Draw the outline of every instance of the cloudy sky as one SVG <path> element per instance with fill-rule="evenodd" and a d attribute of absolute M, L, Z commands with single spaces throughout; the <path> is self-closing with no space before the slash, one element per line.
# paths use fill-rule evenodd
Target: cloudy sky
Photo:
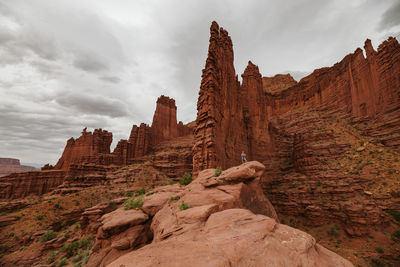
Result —
<path fill-rule="evenodd" d="M 124 0 L 0 0 L 0 157 L 14 157 L 26 162 L 54 164 L 60 156 L 68 138 L 79 136 L 82 129 L 102 128 L 113 132 L 114 139 L 113 148 L 119 139 L 128 137 L 132 124 L 151 123 L 157 97 L 162 94 L 175 98 L 178 106 L 178 119 L 187 122 L 195 119 L 197 96 L 208 47 L 209 27 L 214 19 L 231 34 L 234 46 L 236 71 L 241 75 L 249 59 L 258 66 L 264 76 L 290 72 L 297 80 L 316 68 L 333 65 L 358 47 L 362 47 L 366 38 L 371 38 L 375 47 L 390 35 L 400 37 L 400 0 L 305 0 L 287 1 L 157 0 Z"/>

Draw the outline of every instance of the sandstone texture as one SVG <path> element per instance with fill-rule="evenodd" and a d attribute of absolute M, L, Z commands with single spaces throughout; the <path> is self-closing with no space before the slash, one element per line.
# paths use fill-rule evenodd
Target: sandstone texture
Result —
<path fill-rule="evenodd" d="M 217 177 L 214 176 L 215 169 L 203 170 L 196 180 L 186 187 L 176 185 L 156 188 L 151 196 L 145 196 L 142 210 L 128 210 L 118 209 L 99 218 L 96 243 L 87 266 L 129 266 L 133 263 L 137 266 L 243 266 L 353 266 L 351 263 L 316 243 L 313 237 L 301 231 L 279 223 L 274 209 L 260 189 L 259 181 L 266 167 L 257 162 L 250 162 L 227 170 Z M 184 210 L 178 208 L 183 201 L 191 207 Z M 153 237 L 152 241 L 145 237 L 146 231 L 150 231 Z M 111 247 L 105 245 L 105 235 L 111 242 Z M 94 213 L 93 209 L 84 213 Z M 148 215 L 151 220 L 146 221 Z"/>
<path fill-rule="evenodd" d="M 13 173 L 18 173 L 36 170 L 36 168 L 35 167 L 20 165 L 20 163 L 19 159 L 5 158 L 0 158 L 0 177 L 3 176 Z"/>

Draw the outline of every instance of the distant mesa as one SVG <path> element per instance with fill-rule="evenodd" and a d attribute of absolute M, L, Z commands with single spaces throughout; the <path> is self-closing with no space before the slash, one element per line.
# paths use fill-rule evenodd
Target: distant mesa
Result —
<path fill-rule="evenodd" d="M 20 161 L 19 159 L 9 158 L 0 158 L 0 177 L 3 176 L 5 176 L 12 173 L 18 173 L 30 171 L 37 170 L 36 168 L 32 166 L 28 166 L 20 165 Z"/>

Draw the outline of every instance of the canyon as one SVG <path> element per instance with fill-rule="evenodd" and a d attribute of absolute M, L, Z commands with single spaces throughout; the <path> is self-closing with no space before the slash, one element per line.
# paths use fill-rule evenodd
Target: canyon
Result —
<path fill-rule="evenodd" d="M 83 130 L 80 137 L 69 139 L 59 160 L 54 166 L 46 165 L 42 170 L 11 174 L 0 178 L 0 210 L 8 214 L 0 218 L 0 229 L 4 232 L 19 223 L 9 212 L 18 208 L 34 209 L 35 205 L 47 205 L 43 198 L 53 201 L 64 197 L 87 203 L 69 213 L 56 211 L 58 218 L 64 218 L 67 222 L 64 229 L 79 221 L 81 227 L 72 238 L 61 238 L 42 244 L 38 241 L 39 236 L 30 235 L 26 242 L 39 250 L 28 258 L 17 251 L 3 258 L 10 261 L 20 259 L 22 263 L 28 265 L 46 258 L 44 253 L 90 235 L 93 242 L 87 261 L 88 266 L 119 266 L 136 260 L 146 267 L 156 262 L 171 265 L 174 260 L 170 247 L 179 248 L 182 255 L 196 244 L 200 245 L 199 254 L 193 260 L 193 265 L 201 263 L 202 255 L 209 255 L 218 267 L 229 263 L 248 265 L 253 259 L 256 266 L 268 264 L 271 257 L 282 265 L 300 262 L 304 265 L 351 266 L 351 262 L 363 266 L 370 262 L 400 264 L 400 45 L 395 38 L 390 37 L 375 50 L 368 38 L 363 49 L 359 48 L 332 66 L 318 69 L 298 82 L 289 74 L 278 74 L 272 77 L 263 77 L 257 65 L 250 61 L 239 79 L 234 67 L 233 44 L 228 32 L 213 21 L 211 25 L 207 59 L 203 70 L 198 99 L 196 121 L 186 124 L 177 121 L 177 107 L 174 99 L 163 95 L 158 98 L 151 126 L 146 124 L 133 125 L 128 139 L 119 141 L 114 150 L 110 150 L 112 133 L 103 129 Z M 120 206 L 131 196 L 131 190 L 148 189 L 149 195 L 142 196 L 143 207 L 127 211 Z M 295 240 L 293 244 L 280 248 L 293 256 L 285 261 L 281 253 L 266 252 L 267 244 L 257 241 L 262 236 L 276 246 L 288 239 Z M 174 184 L 189 172 L 195 180 L 187 186 Z M 79 197 L 80 191 L 94 194 L 92 190 L 100 190 L 104 196 L 85 196 L 85 200 Z M 219 247 L 229 246 L 227 236 L 235 236 L 240 242 L 228 249 Z M 264 251 L 260 257 L 248 250 L 246 244 L 256 242 L 254 251 Z M 250 163 L 241 164 L 240 154 L 244 150 Z M 372 242 L 381 249 L 369 248 L 365 252 L 364 244 Z M 40 197 L 39 204 L 24 201 L 30 197 Z M 55 221 L 48 225 L 54 230 L 60 230 L 60 224 Z M 294 227 L 318 235 L 318 240 Z M 185 203 L 191 208 L 180 210 L 178 203 Z M 245 236 L 250 231 L 259 231 L 257 235 Z M 102 203 L 92 203 L 89 199 L 102 200 Z M 353 248 L 354 242 L 363 244 Z M 324 248 L 326 246 L 343 257 Z M 220 175 L 216 175 L 218 169 L 223 170 Z M 340 249 L 342 241 L 347 247 Z M 182 258 L 182 264 L 188 259 Z"/>

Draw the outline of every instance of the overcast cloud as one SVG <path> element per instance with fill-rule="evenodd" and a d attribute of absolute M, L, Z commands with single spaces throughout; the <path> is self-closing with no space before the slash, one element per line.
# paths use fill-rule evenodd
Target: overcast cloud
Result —
<path fill-rule="evenodd" d="M 113 147 L 119 139 L 128 137 L 132 124 L 151 123 L 157 97 L 162 94 L 175 98 L 178 106 L 178 119 L 186 123 L 195 119 L 198 90 L 207 53 L 210 23 L 215 20 L 230 33 L 234 46 L 236 70 L 240 77 L 249 60 L 258 65 L 263 76 L 290 72 L 298 80 L 317 68 L 333 65 L 358 47 L 363 47 L 365 39 L 370 38 L 375 47 L 390 35 L 400 38 L 400 0 L 356 0 L 238 1 L 184 0 L 133 1 L 123 0 L 57 0 L 0 0 L 0 157 L 15 157 L 24 162 L 48 163 L 55 164 L 69 138 L 79 136 L 82 129 L 104 128 L 113 133 Z"/>

